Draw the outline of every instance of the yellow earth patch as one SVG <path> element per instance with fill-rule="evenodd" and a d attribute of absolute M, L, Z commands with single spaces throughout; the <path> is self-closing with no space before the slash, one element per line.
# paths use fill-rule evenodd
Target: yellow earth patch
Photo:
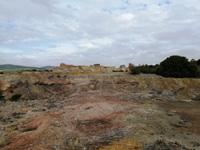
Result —
<path fill-rule="evenodd" d="M 104 147 L 105 148 L 98 149 L 101 150 L 141 150 L 142 145 L 136 141 L 132 139 L 125 139 L 127 140 L 117 141 L 113 142 L 112 145 Z"/>

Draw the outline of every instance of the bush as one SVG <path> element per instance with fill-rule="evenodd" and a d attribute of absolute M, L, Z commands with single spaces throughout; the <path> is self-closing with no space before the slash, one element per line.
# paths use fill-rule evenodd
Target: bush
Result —
<path fill-rule="evenodd" d="M 125 72 L 122 70 L 114 70 L 111 72 Z"/>
<path fill-rule="evenodd" d="M 157 70 L 156 74 L 163 75 L 161 76 L 168 77 L 182 78 L 189 77 L 197 77 L 198 73 L 198 69 L 196 63 L 191 62 L 190 63 L 186 57 L 178 56 L 171 56 L 160 63 L 160 67 Z"/>
<path fill-rule="evenodd" d="M 155 74 L 157 71 L 157 67 L 158 69 L 159 65 L 153 65 L 155 66 L 151 65 L 141 65 L 139 66 L 131 67 L 130 70 L 132 74 L 138 74 L 142 73 L 147 74 Z"/>
<path fill-rule="evenodd" d="M 18 101 L 21 97 L 23 95 L 19 94 L 17 94 L 13 95 L 10 99 L 10 101 Z"/>

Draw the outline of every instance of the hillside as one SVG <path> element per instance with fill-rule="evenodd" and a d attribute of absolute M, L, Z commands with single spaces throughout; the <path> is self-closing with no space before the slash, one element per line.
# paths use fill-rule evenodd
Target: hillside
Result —
<path fill-rule="evenodd" d="M 39 70 L 51 70 L 55 67 L 54 66 L 50 66 L 38 67 L 24 66 L 19 65 L 7 64 L 2 64 L 4 65 L 0 65 L 0 70 L 9 71 L 17 71 L 30 70 L 34 70 L 32 69 Z"/>

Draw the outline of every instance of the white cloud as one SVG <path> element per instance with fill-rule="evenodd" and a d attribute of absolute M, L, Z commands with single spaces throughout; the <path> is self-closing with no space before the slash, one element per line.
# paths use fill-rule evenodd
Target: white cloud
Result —
<path fill-rule="evenodd" d="M 84 1 L 80 0 L 61 0 L 57 1 L 51 0 L 21 0 L 17 1 L 7 0 L 0 0 L 0 64 L 9 63 L 36 65 L 44 65 L 53 64 L 57 65 L 62 62 L 73 64 L 87 64 L 100 63 L 106 65 L 114 65 L 127 64 L 132 61 L 135 64 L 142 64 L 146 63 L 153 64 L 158 63 L 170 55 L 177 54 L 184 55 L 189 58 L 199 59 L 200 55 L 195 55 L 191 52 L 197 53 L 200 49 L 200 29 L 200 16 L 200 4 L 199 0 L 154 0 L 156 1 L 142 0 L 137 1 L 129 0 L 117 0 L 113 1 L 99 0 L 88 0 Z M 17 57 L 11 56 L 15 53 Z"/>

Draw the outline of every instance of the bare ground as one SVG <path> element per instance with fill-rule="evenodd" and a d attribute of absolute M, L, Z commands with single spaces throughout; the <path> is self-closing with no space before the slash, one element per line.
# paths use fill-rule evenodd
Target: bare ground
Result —
<path fill-rule="evenodd" d="M 0 102 L 0 150 L 130 150 L 191 150 L 200 150 L 200 101 L 170 99 L 154 98 L 153 96 L 147 97 L 144 92 L 139 91 L 129 92 L 138 86 L 136 82 L 127 82 L 121 81 L 117 83 L 115 90 L 104 90 L 97 89 L 96 82 L 92 81 L 87 87 L 91 90 L 77 91 L 61 98 L 53 97 L 46 99 L 22 100 L 15 102 L 8 101 L 4 102 Z M 106 82 L 104 86 L 110 86 Z"/>
<path fill-rule="evenodd" d="M 125 93 L 112 93 L 93 91 L 92 92 L 82 93 L 58 101 L 50 100 L 39 100 L 12 102 L 8 102 L 1 105 L 1 150 L 42 149 L 93 149 L 99 149 L 103 150 L 110 149 L 156 149 L 161 143 L 161 146 L 170 147 L 167 149 L 200 149 L 200 119 L 200 102 L 192 101 L 187 102 L 183 101 L 173 101 L 145 100 L 135 100 L 130 97 L 128 99 Z"/>

